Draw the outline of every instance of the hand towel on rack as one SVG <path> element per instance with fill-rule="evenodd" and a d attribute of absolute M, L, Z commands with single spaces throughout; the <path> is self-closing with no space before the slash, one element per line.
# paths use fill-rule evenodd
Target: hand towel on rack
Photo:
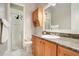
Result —
<path fill-rule="evenodd" d="M 7 41 L 8 39 L 8 34 L 9 36 L 8 31 L 9 24 L 7 20 L 6 22 L 6 19 L 2 19 L 3 24 L 2 35 L 2 41 L 1 39 L 2 42 L 0 43 L 3 43 Z"/>

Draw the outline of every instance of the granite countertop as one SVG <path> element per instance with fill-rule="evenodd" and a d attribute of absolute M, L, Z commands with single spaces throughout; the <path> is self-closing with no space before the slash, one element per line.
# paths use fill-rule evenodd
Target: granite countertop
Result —
<path fill-rule="evenodd" d="M 34 33 L 34 36 L 36 36 L 45 40 L 47 40 L 53 42 L 57 44 L 68 48 L 73 50 L 77 52 L 79 52 L 79 39 L 68 38 L 66 37 L 61 37 L 57 39 L 48 38 L 44 38 L 40 35 L 35 35 Z"/>

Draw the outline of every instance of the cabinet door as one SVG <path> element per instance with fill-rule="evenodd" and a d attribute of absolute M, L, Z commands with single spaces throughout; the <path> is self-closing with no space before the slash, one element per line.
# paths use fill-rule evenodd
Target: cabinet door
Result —
<path fill-rule="evenodd" d="M 40 38 L 33 36 L 32 39 L 32 55 L 35 56 L 43 56 L 44 54 L 44 47 L 43 40 L 40 39 Z"/>
<path fill-rule="evenodd" d="M 45 56 L 56 56 L 56 44 L 46 41 L 45 42 Z"/>
<path fill-rule="evenodd" d="M 36 51 L 36 56 L 39 56 L 40 54 L 40 47 L 39 49 L 40 45 L 40 41 L 39 38 L 36 38 L 36 49 L 35 53 Z"/>
<path fill-rule="evenodd" d="M 37 47 L 36 45 L 37 56 L 43 56 L 44 54 L 44 47 L 43 40 L 42 40 L 39 38 L 37 38 Z"/>
<path fill-rule="evenodd" d="M 79 56 L 79 53 L 73 51 L 63 47 L 59 46 L 58 47 L 58 56 Z"/>
<path fill-rule="evenodd" d="M 36 56 L 36 37 L 34 36 L 32 36 L 32 55 L 35 56 Z"/>

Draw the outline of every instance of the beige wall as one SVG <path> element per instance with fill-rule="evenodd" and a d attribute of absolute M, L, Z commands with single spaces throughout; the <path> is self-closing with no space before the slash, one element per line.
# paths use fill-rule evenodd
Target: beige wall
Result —
<path fill-rule="evenodd" d="M 4 3 L 0 3 L 0 18 L 6 18 L 6 4 Z"/>
<path fill-rule="evenodd" d="M 32 36 L 33 32 L 34 34 L 35 29 L 33 25 L 32 18 L 32 13 L 35 8 L 36 8 L 36 4 L 31 3 L 27 3 L 25 9 L 26 7 L 25 14 L 25 19 L 24 23 L 26 24 L 24 24 L 25 30 L 24 28 L 25 31 L 24 36 L 24 40 L 31 40 Z"/>

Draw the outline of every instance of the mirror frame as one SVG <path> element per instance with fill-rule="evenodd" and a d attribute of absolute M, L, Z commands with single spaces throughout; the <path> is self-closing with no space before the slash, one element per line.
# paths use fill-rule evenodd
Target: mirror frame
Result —
<path fill-rule="evenodd" d="M 49 29 L 51 30 L 46 30 L 45 27 L 45 22 L 44 24 L 45 20 L 45 10 L 51 6 L 52 6 L 51 2 L 50 4 L 47 4 L 43 9 L 43 31 L 53 32 L 66 33 L 72 33 L 79 34 L 76 32 L 74 32 L 70 30 L 53 30 Z"/>

